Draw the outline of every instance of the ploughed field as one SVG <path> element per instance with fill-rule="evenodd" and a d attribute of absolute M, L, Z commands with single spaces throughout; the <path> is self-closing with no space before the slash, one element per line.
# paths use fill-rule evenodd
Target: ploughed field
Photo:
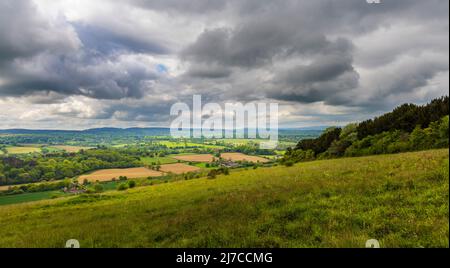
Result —
<path fill-rule="evenodd" d="M 189 162 L 200 162 L 209 163 L 213 162 L 215 158 L 213 155 L 209 154 L 198 154 L 194 155 L 185 155 L 173 156 L 173 158 L 179 160 Z"/>
<path fill-rule="evenodd" d="M 191 172 L 199 171 L 201 169 L 197 167 L 196 167 L 181 163 L 176 163 L 174 164 L 170 164 L 162 165 L 160 169 L 160 171 L 167 173 L 181 174 Z"/>
<path fill-rule="evenodd" d="M 68 239 L 78 239 L 82 247 L 364 247 L 367 239 L 378 239 L 382 247 L 449 247 L 449 150 L 445 149 L 411 153 L 317 161 L 297 164 L 291 167 L 281 166 L 238 171 L 232 171 L 230 175 L 220 175 L 215 179 L 194 179 L 99 194 L 85 195 L 0 207 L 0 224 L 1 228 L 0 247 L 63 247 Z"/>
<path fill-rule="evenodd" d="M 223 159 L 228 160 L 235 162 L 240 161 L 244 161 L 256 163 L 258 162 L 263 163 L 269 162 L 269 160 L 265 158 L 261 157 L 255 156 L 246 155 L 241 153 L 222 153 L 221 156 Z"/>
<path fill-rule="evenodd" d="M 162 176 L 164 173 L 157 171 L 153 170 L 143 167 L 138 168 L 118 169 L 107 169 L 96 171 L 90 174 L 80 176 L 78 181 L 82 182 L 86 180 L 93 182 L 98 181 L 102 182 L 106 181 L 110 181 L 114 179 L 118 179 L 121 176 L 125 176 L 129 178 L 136 178 L 155 177 Z"/>

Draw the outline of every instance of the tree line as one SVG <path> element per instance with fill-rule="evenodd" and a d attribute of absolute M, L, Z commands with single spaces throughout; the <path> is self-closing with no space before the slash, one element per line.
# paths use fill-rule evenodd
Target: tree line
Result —
<path fill-rule="evenodd" d="M 325 159 L 346 156 L 357 156 L 392 153 L 431 149 L 436 148 L 448 148 L 449 144 L 449 98 L 446 96 L 434 100 L 425 105 L 421 106 L 413 104 L 405 104 L 398 107 L 392 111 L 376 118 L 359 123 L 350 124 L 342 128 L 338 127 L 333 127 L 326 129 L 324 133 L 318 138 L 301 140 L 294 149 L 289 148 L 281 161 L 288 165 L 296 162 L 305 161 L 310 161 L 316 159 Z"/>
<path fill-rule="evenodd" d="M 131 156 L 117 150 L 109 149 L 96 149 L 92 150 L 81 151 L 78 153 L 67 154 L 37 155 L 23 157 L 9 156 L 0 158 L 0 185 L 7 185 L 28 183 L 44 181 L 61 180 L 67 178 L 71 178 L 82 174 L 88 172 L 100 169 L 115 168 L 127 168 L 140 166 L 140 161 L 139 157 Z"/>

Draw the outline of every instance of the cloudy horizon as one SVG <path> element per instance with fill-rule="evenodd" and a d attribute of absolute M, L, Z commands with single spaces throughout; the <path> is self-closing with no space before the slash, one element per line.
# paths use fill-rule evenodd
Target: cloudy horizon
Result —
<path fill-rule="evenodd" d="M 192 103 L 193 94 L 200 94 L 205 102 L 277 102 L 280 106 L 280 127 L 294 127 L 341 125 L 370 118 L 388 111 L 403 103 L 423 104 L 449 93 L 449 2 L 445 0 L 385 0 L 378 4 L 369 4 L 364 0 L 213 0 L 155 0 L 151 1 L 131 0 L 108 1 L 42 0 L 7 0 L 0 3 L 0 129 L 20 128 L 37 129 L 82 129 L 108 127 L 168 127 L 170 123 L 170 107 L 177 102 Z"/>

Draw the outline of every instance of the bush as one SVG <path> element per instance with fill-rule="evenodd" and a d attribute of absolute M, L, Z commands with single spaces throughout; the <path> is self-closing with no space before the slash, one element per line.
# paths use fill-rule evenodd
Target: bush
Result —
<path fill-rule="evenodd" d="M 291 161 L 287 161 L 284 163 L 286 167 L 291 167 L 295 164 Z"/>
<path fill-rule="evenodd" d="M 217 171 L 216 170 L 213 170 L 209 171 L 209 172 L 207 176 L 208 179 L 215 179 L 217 175 Z"/>
<path fill-rule="evenodd" d="M 129 181 L 128 184 L 129 188 L 135 188 L 136 186 L 136 182 L 133 180 Z"/>
<path fill-rule="evenodd" d="M 129 187 L 130 186 L 126 183 L 120 183 L 122 184 L 118 185 L 117 190 L 119 191 L 123 191 L 128 189 Z"/>

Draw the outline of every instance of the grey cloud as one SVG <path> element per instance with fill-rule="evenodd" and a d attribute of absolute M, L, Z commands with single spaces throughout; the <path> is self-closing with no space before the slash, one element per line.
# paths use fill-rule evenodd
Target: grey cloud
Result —
<path fill-rule="evenodd" d="M 42 96 L 38 98 L 28 98 L 39 102 L 58 101 L 57 95 L 82 95 L 100 99 L 140 98 L 149 91 L 160 75 L 154 66 L 148 65 L 138 59 L 127 58 L 139 53 L 150 54 L 168 53 L 167 49 L 155 42 L 137 38 L 129 33 L 118 34 L 112 30 L 77 23 L 74 27 L 62 18 L 56 20 L 48 18 L 38 12 L 37 8 L 31 1 L 19 0 L 17 1 L 1 1 L 0 9 L 0 96 Z M 42 98 L 46 94 L 53 97 Z"/>
<path fill-rule="evenodd" d="M 141 7 L 158 11 L 162 11 L 184 13 L 200 14 L 205 12 L 220 11 L 226 7 L 227 1 L 225 0 L 191 0 L 187 1 L 183 0 L 154 0 L 150 1 L 140 0 L 132 0 L 128 2 Z"/>
<path fill-rule="evenodd" d="M 80 23 L 76 23 L 75 28 L 83 44 L 90 49 L 98 51 L 100 53 L 105 54 L 116 53 L 121 51 L 125 51 L 138 53 L 161 54 L 167 54 L 171 51 L 159 42 L 158 41 L 146 40 L 125 32 L 119 33 L 114 31 L 114 29 L 109 29 Z"/>
<path fill-rule="evenodd" d="M 37 92 L 53 92 L 65 95 L 82 95 L 100 99 L 117 99 L 129 97 L 134 98 L 140 98 L 151 88 L 151 84 L 157 79 L 159 75 L 156 70 L 136 60 L 129 60 L 118 57 L 114 59 L 96 58 L 82 51 L 78 54 L 67 56 L 42 55 L 36 60 L 34 64 L 39 63 L 38 67 L 31 70 L 27 67 L 29 62 L 12 64 L 10 69 L 3 70 L 8 74 L 8 78 L 7 82 L 0 86 L 0 96 L 13 96 L 32 95 Z"/>
<path fill-rule="evenodd" d="M 71 27 L 63 21 L 58 21 L 55 23 L 50 23 L 43 15 L 38 13 L 37 9 L 30 1 L 24 0 L 19 0 L 15 1 L 0 1 L 0 65 L 4 64 L 16 58 L 30 57 L 44 51 L 64 52 L 71 51 L 77 48 L 80 44 L 79 40 Z"/>
<path fill-rule="evenodd" d="M 43 104 L 64 103 L 67 96 L 80 95 L 98 99 L 98 106 L 93 106 L 89 113 L 83 113 L 99 120 L 152 121 L 167 117 L 169 104 L 179 100 L 190 102 L 193 94 L 202 94 L 204 101 L 219 102 L 226 100 L 249 101 L 272 99 L 292 105 L 306 105 L 310 103 L 323 102 L 328 105 L 361 108 L 361 113 L 388 110 L 400 103 L 418 100 L 418 96 L 430 96 L 426 91 L 437 74 L 448 73 L 448 40 L 448 1 L 444 0 L 383 0 L 381 5 L 369 5 L 363 0 L 246 0 L 203 0 L 158 0 L 152 1 L 122 0 L 118 6 L 116 1 L 97 4 L 120 12 L 121 23 L 117 17 L 87 17 L 69 23 L 63 18 L 55 20 L 38 13 L 31 1 L 20 0 L 0 2 L 0 102 L 7 97 L 24 97 L 30 102 Z M 168 73 L 160 72 L 141 57 L 166 60 Z M 63 118 L 73 118 L 79 111 L 70 109 L 57 115 Z M 165 30 L 166 23 L 171 26 L 161 35 L 149 33 L 159 27 Z M 385 37 L 384 32 L 391 30 L 395 37 Z M 155 97 L 152 101 L 143 103 L 150 96 Z M 442 86 L 448 88 L 448 81 L 443 81 Z M 406 57 L 417 59 L 404 62 Z M 147 22 L 152 30 L 146 31 Z M 173 29 L 175 33 L 165 33 Z"/>
<path fill-rule="evenodd" d="M 225 78 L 230 76 L 232 72 L 231 69 L 223 66 L 218 65 L 204 64 L 199 63 L 197 64 L 193 63 L 196 65 L 190 67 L 186 75 L 190 77 L 198 78 L 213 79 Z"/>

